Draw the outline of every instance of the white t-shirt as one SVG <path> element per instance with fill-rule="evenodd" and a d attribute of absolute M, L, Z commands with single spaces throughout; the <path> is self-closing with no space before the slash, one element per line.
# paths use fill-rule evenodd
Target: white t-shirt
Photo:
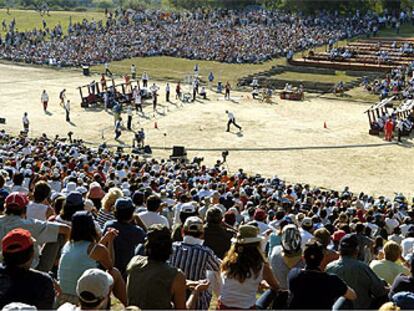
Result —
<path fill-rule="evenodd" d="M 221 279 L 222 283 L 221 288 L 221 295 L 220 299 L 223 304 L 229 307 L 241 309 L 248 309 L 255 305 L 256 301 L 256 295 L 258 287 L 260 283 L 263 279 L 263 266 L 262 269 L 258 274 L 256 278 L 253 272 L 251 277 L 247 279 L 241 284 L 237 279 L 227 277 L 223 272 L 221 275 Z"/>
<path fill-rule="evenodd" d="M 47 93 L 42 93 L 41 97 L 41 101 L 44 102 L 45 102 L 49 101 L 49 97 Z"/>
<path fill-rule="evenodd" d="M 29 218 L 41 220 L 46 220 L 46 212 L 49 207 L 49 206 L 44 204 L 32 202 L 30 202 L 27 207 L 27 218 Z"/>
<path fill-rule="evenodd" d="M 227 115 L 228 115 L 228 119 L 231 121 L 235 119 L 235 117 L 233 113 L 232 112 L 228 112 Z"/>
<path fill-rule="evenodd" d="M 393 218 L 387 218 L 385 219 L 386 229 L 388 234 L 392 234 L 395 228 L 399 226 L 399 221 Z"/>
<path fill-rule="evenodd" d="M 167 219 L 167 218 L 155 212 L 150 211 L 146 211 L 138 214 L 141 219 L 144 223 L 147 228 L 152 225 L 155 224 L 159 224 L 167 226 L 169 229 L 170 227 L 169 223 Z"/>

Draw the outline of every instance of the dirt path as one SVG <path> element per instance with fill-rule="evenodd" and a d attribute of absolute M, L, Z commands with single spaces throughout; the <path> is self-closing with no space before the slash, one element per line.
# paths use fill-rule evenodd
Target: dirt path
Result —
<path fill-rule="evenodd" d="M 251 100 L 248 93 L 232 93 L 233 101 L 225 101 L 222 96 L 209 92 L 209 100 L 186 104 L 181 107 L 178 103 L 165 105 L 164 96 L 164 84 L 159 84 L 162 91 L 159 98 L 160 106 L 156 115 L 158 129 L 154 128 L 154 119 L 149 105 L 146 109 L 147 118 L 140 118 L 134 114 L 134 129 L 143 127 L 147 134 L 147 143 L 155 147 L 170 147 L 174 145 L 181 145 L 200 150 L 188 152 L 190 157 L 204 156 L 206 164 L 212 164 L 221 157 L 221 150 L 231 149 L 228 161 L 230 172 L 242 168 L 251 173 L 260 173 L 266 175 L 275 175 L 293 182 L 302 182 L 340 190 L 349 185 L 354 192 L 363 191 L 372 194 L 392 194 L 400 191 L 409 196 L 414 195 L 414 166 L 412 140 L 403 145 L 387 144 L 381 139 L 367 135 L 367 117 L 363 113 L 368 105 L 319 98 L 315 98 L 301 102 L 275 100 L 275 104 L 264 104 Z M 102 133 L 107 143 L 113 143 L 112 115 L 102 110 L 85 110 L 79 107 L 80 98 L 76 87 L 99 77 L 85 78 L 79 72 L 64 71 L 0 64 L 0 93 L 1 117 L 7 117 L 6 130 L 17 134 L 21 129 L 23 112 L 28 111 L 31 124 L 31 135 L 37 136 L 44 132 L 51 136 L 57 134 L 65 136 L 69 131 L 73 131 L 75 136 L 96 144 L 103 142 Z M 67 95 L 71 100 L 73 125 L 66 122 L 64 111 L 58 104 L 58 94 L 62 88 L 67 88 Z M 244 128 L 240 134 L 234 128 L 232 133 L 226 133 L 226 109 L 234 112 L 238 123 Z M 40 101 L 40 94 L 43 89 L 47 90 L 51 99 L 49 107 L 50 114 L 44 114 Z M 154 157 L 167 157 L 172 152 L 154 149 Z M 121 138 L 127 145 L 132 142 L 132 133 L 124 132 Z M 328 128 L 322 127 L 326 121 Z"/>

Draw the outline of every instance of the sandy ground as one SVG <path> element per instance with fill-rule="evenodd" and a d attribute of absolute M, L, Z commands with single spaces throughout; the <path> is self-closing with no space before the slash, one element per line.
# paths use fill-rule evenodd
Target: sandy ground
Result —
<path fill-rule="evenodd" d="M 414 167 L 412 138 L 402 144 L 385 144 L 382 139 L 368 135 L 367 116 L 363 113 L 368 105 L 313 97 L 302 102 L 286 101 L 274 98 L 274 104 L 263 104 L 251 99 L 250 94 L 232 92 L 232 101 L 225 101 L 222 96 L 209 92 L 209 100 L 181 105 L 176 103 L 166 105 L 164 98 L 164 84 L 159 83 L 161 90 L 158 113 L 154 119 L 150 105 L 146 109 L 146 119 L 134 115 L 134 129 L 142 127 L 146 130 L 147 142 L 154 147 L 170 147 L 176 144 L 201 150 L 189 152 L 189 157 L 204 156 L 206 164 L 212 164 L 221 157 L 221 150 L 229 149 L 228 167 L 231 172 L 243 167 L 247 172 L 278 176 L 292 182 L 302 182 L 329 188 L 341 190 L 346 185 L 356 192 L 362 191 L 376 195 L 382 194 L 391 195 L 395 192 L 402 192 L 410 197 L 414 195 Z M 65 136 L 67 132 L 73 131 L 75 136 L 96 144 L 103 142 L 116 143 L 113 139 L 113 116 L 103 110 L 85 110 L 80 107 L 80 98 L 77 87 L 99 77 L 88 78 L 81 75 L 80 71 L 63 71 L 5 64 L 0 64 L 0 94 L 1 116 L 7 118 L 6 130 L 17 134 L 22 128 L 22 116 L 24 111 L 28 111 L 31 124 L 31 136 L 37 136 L 42 133 Z M 73 124 L 66 123 L 64 110 L 58 105 L 58 94 L 62 88 L 67 88 L 67 95 L 72 103 L 71 117 Z M 240 134 L 234 127 L 231 133 L 226 133 L 226 109 L 235 113 L 237 122 L 244 128 Z M 50 95 L 49 114 L 44 114 L 39 96 L 44 88 Z M 132 133 L 124 131 L 120 139 L 129 145 L 132 140 Z M 166 157 L 172 152 L 155 149 L 154 157 Z M 159 129 L 153 128 L 156 120 Z M 325 120 L 328 128 L 323 127 Z M 175 84 L 172 89 L 175 94 Z"/>

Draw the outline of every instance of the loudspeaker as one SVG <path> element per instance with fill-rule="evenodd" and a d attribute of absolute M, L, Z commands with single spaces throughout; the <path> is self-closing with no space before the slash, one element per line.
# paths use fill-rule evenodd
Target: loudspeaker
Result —
<path fill-rule="evenodd" d="M 0 124 L 6 124 L 6 118 L 0 118 Z"/>
<path fill-rule="evenodd" d="M 175 157 L 183 157 L 187 155 L 186 150 L 185 152 L 185 147 L 181 146 L 173 146 L 172 155 L 170 156 Z"/>

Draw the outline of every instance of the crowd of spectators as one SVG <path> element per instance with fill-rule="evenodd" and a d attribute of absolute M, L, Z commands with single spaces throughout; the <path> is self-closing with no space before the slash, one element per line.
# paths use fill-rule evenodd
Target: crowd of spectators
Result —
<path fill-rule="evenodd" d="M 30 31 L 19 30 L 13 19 L 8 26 L 4 20 L 2 27 L 6 34 L 0 41 L 0 58 L 9 60 L 34 64 L 46 64 L 56 66 L 70 66 L 93 65 L 134 57 L 164 55 L 191 59 L 212 60 L 229 63 L 260 63 L 275 57 L 286 56 L 298 51 L 371 32 L 374 26 L 380 22 L 378 16 L 371 14 L 364 15 L 356 14 L 342 15 L 324 12 L 311 16 L 304 16 L 275 11 L 258 10 L 254 11 L 235 11 L 227 10 L 197 11 L 190 13 L 183 13 L 156 11 L 136 11 L 129 10 L 113 14 L 109 12 L 105 20 L 84 20 L 78 23 L 71 22 L 66 32 L 60 24 L 49 27 L 44 19 L 41 26 Z"/>
<path fill-rule="evenodd" d="M 367 78 L 363 79 L 362 83 L 365 89 L 370 92 L 379 95 L 380 101 L 387 100 L 401 100 L 402 102 L 399 107 L 394 107 L 390 112 L 385 106 L 385 113 L 381 113 L 375 121 L 371 124 L 371 128 L 385 131 L 388 122 L 389 129 L 397 129 L 400 137 L 401 132 L 409 134 L 413 130 L 414 124 L 414 117 L 413 106 L 410 101 L 414 99 L 414 78 L 412 77 L 414 66 L 414 61 L 407 66 L 401 66 L 395 67 L 386 75 L 384 79 L 377 79 L 370 83 Z M 409 112 L 404 114 L 403 112 Z"/>
<path fill-rule="evenodd" d="M 207 309 L 216 295 L 215 307 L 223 309 L 276 308 L 312 309 L 351 308 L 360 309 L 377 308 L 386 302 L 410 309 L 414 307 L 414 280 L 411 275 L 414 268 L 414 204 L 400 193 L 391 198 L 380 196 L 376 198 L 364 193 L 354 193 L 346 186 L 343 191 L 326 190 L 299 183 L 291 184 L 276 177 L 249 176 L 241 169 L 235 172 L 227 171 L 220 160 L 210 168 L 198 162 L 145 159 L 137 155 L 110 150 L 104 145 L 89 148 L 79 141 L 68 142 L 58 138 L 50 139 L 45 135 L 38 138 L 12 137 L 0 131 L 0 235 L 2 252 L 0 270 L 0 308 L 16 308 L 26 304 L 38 309 L 106 309 L 116 297 L 122 305 L 144 309 Z"/>
<path fill-rule="evenodd" d="M 400 66 L 392 68 L 390 72 L 382 79 L 377 79 L 370 83 L 366 79 L 362 83 L 366 90 L 375 94 L 379 95 L 379 99 L 382 100 L 393 96 L 397 99 L 406 100 L 414 98 L 414 79 L 412 75 L 414 70 L 414 62 L 412 62 L 406 66 Z"/>

